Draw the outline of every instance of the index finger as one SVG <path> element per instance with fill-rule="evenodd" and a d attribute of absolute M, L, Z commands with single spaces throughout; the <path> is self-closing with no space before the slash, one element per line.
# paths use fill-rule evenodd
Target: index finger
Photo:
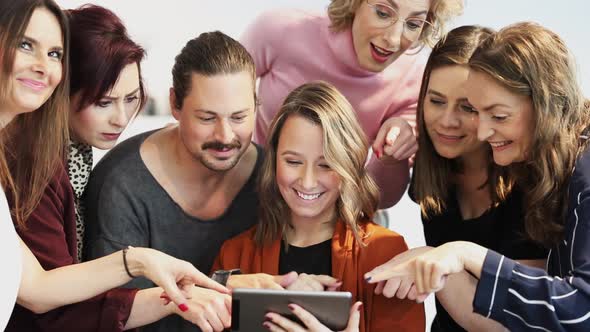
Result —
<path fill-rule="evenodd" d="M 230 294 L 230 292 L 227 288 L 215 281 L 211 279 L 196 269 L 196 268 L 192 267 L 192 271 L 187 277 L 192 280 L 193 283 L 202 287 L 207 288 L 226 294 Z"/>
<path fill-rule="evenodd" d="M 366 282 L 371 283 L 375 283 L 387 280 L 395 277 L 399 277 L 412 276 L 412 272 L 409 263 L 403 263 L 397 266 L 383 265 L 377 267 L 371 271 L 365 273 L 365 278 Z"/>
<path fill-rule="evenodd" d="M 318 281 L 324 286 L 331 286 L 340 282 L 339 280 L 333 277 L 326 275 L 315 275 L 314 278 Z"/>

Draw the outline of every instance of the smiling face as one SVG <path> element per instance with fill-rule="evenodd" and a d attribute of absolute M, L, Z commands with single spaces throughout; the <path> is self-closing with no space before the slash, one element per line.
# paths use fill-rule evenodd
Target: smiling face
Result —
<path fill-rule="evenodd" d="M 115 145 L 120 135 L 138 110 L 139 102 L 141 97 L 140 93 L 139 72 L 137 63 L 133 63 L 124 67 L 112 89 L 97 102 L 79 111 L 72 111 L 70 114 L 70 125 L 73 137 L 76 141 L 85 143 L 100 149 L 110 149 Z M 72 104 L 76 105 L 79 94 L 73 97 Z"/>
<path fill-rule="evenodd" d="M 310 222 L 324 222 L 332 220 L 335 214 L 336 202 L 340 195 L 339 189 L 340 183 L 340 176 L 330 168 L 324 157 L 323 128 L 300 116 L 294 115 L 285 120 L 279 137 L 276 156 L 276 181 L 281 195 L 291 210 L 292 219 L 303 220 Z"/>
<path fill-rule="evenodd" d="M 56 17 L 47 9 L 39 6 L 33 13 L 24 34 L 23 38 L 19 43 L 15 55 L 13 70 L 8 83 L 9 97 L 8 105 L 15 114 L 34 111 L 43 105 L 49 98 L 62 79 L 62 67 L 63 47 L 62 30 Z"/>
<path fill-rule="evenodd" d="M 254 84 L 251 73 L 247 71 L 241 71 L 237 73 L 206 76 L 196 73 L 192 73 L 191 89 L 183 101 L 181 110 L 176 110 L 173 90 L 170 91 L 171 105 L 174 109 L 173 115 L 179 122 L 180 136 L 184 146 L 190 155 L 210 170 L 218 172 L 228 171 L 235 166 L 246 151 L 250 143 L 254 126 L 255 110 Z"/>
<path fill-rule="evenodd" d="M 477 140 L 477 131 L 478 125 L 477 116 L 467 101 L 466 84 L 469 71 L 467 66 L 451 65 L 435 69 L 431 72 L 428 87 L 423 106 L 424 123 L 429 136 L 437 153 L 443 157 L 450 159 L 459 158 L 485 149 L 485 143 Z"/>
<path fill-rule="evenodd" d="M 487 74 L 471 69 L 467 82 L 467 94 L 470 104 L 477 110 L 479 119 L 478 138 L 483 141 L 487 141 L 491 145 L 495 163 L 504 166 L 525 160 L 533 135 L 534 118 L 531 97 L 513 93 Z"/>
<path fill-rule="evenodd" d="M 408 49 L 413 46 L 414 42 L 406 38 L 403 33 L 404 29 L 404 20 L 409 22 L 405 24 L 412 27 L 413 21 L 422 21 L 426 19 L 430 6 L 430 0 L 371 0 L 371 5 L 365 0 L 363 0 L 355 13 L 352 25 L 352 33 L 353 43 L 358 62 L 363 69 L 374 72 L 378 72 L 382 71 L 386 68 Z M 386 28 L 378 26 L 379 20 L 383 20 L 384 13 L 374 5 L 390 7 L 397 11 L 399 18 L 397 22 Z"/>

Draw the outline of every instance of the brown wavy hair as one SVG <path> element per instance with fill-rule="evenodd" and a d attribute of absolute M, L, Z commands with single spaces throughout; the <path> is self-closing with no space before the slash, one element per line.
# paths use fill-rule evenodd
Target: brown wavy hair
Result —
<path fill-rule="evenodd" d="M 462 172 L 463 167 L 460 158 L 448 159 L 443 157 L 438 154 L 426 129 L 424 118 L 424 105 L 429 85 L 430 76 L 433 70 L 447 66 L 466 66 L 471 56 L 481 41 L 492 34 L 493 30 L 479 26 L 463 26 L 450 31 L 445 39 L 436 44 L 429 57 L 424 72 L 418 100 L 417 113 L 417 124 L 419 149 L 416 155 L 416 161 L 413 173 L 412 193 L 416 202 L 420 205 L 422 214 L 427 217 L 440 214 L 445 210 L 450 188 L 454 186 L 454 175 Z M 492 161 L 490 148 L 487 146 L 489 161 L 487 181 L 481 185 L 488 187 L 493 205 L 505 200 L 512 187 L 512 183 L 509 179 L 506 169 L 495 165 Z"/>
<path fill-rule="evenodd" d="M 432 0 L 430 8 L 426 20 L 432 24 L 435 29 L 424 30 L 420 38 L 421 42 L 431 47 L 434 46 L 440 37 L 444 36 L 447 30 L 447 25 L 451 19 L 462 14 L 464 5 L 462 0 Z M 331 23 L 331 29 L 336 32 L 345 30 L 351 27 L 356 12 L 364 0 L 331 0 L 327 10 Z"/>
<path fill-rule="evenodd" d="M 325 82 L 318 81 L 305 84 L 295 89 L 288 95 L 272 123 L 265 150 L 265 156 L 260 174 L 258 185 L 260 208 L 260 219 L 254 236 L 258 245 L 269 244 L 282 234 L 284 235 L 290 219 L 290 209 L 281 195 L 276 180 L 276 170 L 277 148 L 282 128 L 289 117 L 299 116 L 323 128 L 324 154 L 327 163 L 341 178 L 340 195 L 336 202 L 337 218 L 347 224 L 352 230 L 357 241 L 362 244 L 363 234 L 359 234 L 358 223 L 372 219 L 378 205 L 379 195 L 377 186 L 365 169 L 365 164 L 368 148 L 368 141 L 349 102 L 335 87 Z"/>
<path fill-rule="evenodd" d="M 16 49 L 21 42 L 33 12 L 38 8 L 45 8 L 51 12 L 59 22 L 62 32 L 64 51 L 62 61 L 62 79 L 49 99 L 37 110 L 17 116 L 0 131 L 0 181 L 11 201 L 11 212 L 19 227 L 23 227 L 26 220 L 39 203 L 43 192 L 65 156 L 64 151 L 68 141 L 69 83 L 68 61 L 69 29 L 65 15 L 53 0 L 18 0 L 18 1 L 0 1 L 0 56 L 1 70 L 0 91 L 10 91 L 8 78 L 12 75 Z M 5 101 L 8 96 L 2 95 L 0 100 Z"/>
<path fill-rule="evenodd" d="M 500 84 L 514 93 L 530 97 L 533 106 L 534 128 L 533 137 L 524 162 L 515 164 L 510 167 L 519 186 L 527 188 L 524 198 L 525 228 L 528 235 L 546 246 L 556 245 L 563 237 L 563 227 L 567 207 L 568 185 L 577 156 L 586 146 L 580 143 L 580 135 L 590 123 L 590 113 L 576 78 L 576 68 L 573 57 L 562 39 L 555 33 L 535 23 L 529 22 L 521 22 L 506 27 L 482 42 L 471 58 L 469 64 L 472 69 L 487 74 Z"/>

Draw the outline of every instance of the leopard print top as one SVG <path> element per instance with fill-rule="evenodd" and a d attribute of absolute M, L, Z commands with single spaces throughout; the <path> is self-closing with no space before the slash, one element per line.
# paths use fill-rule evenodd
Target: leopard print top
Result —
<path fill-rule="evenodd" d="M 68 173 L 75 197 L 74 204 L 75 202 L 76 229 L 77 245 L 77 258 L 79 263 L 82 259 L 84 230 L 84 222 L 83 218 L 84 214 L 84 208 L 82 202 L 82 197 L 89 178 L 93 163 L 92 147 L 86 144 L 70 141 L 69 147 L 68 168 Z"/>

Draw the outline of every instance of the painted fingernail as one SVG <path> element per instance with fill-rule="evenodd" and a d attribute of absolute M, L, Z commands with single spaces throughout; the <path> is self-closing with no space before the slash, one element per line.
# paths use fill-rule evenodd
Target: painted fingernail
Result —
<path fill-rule="evenodd" d="M 183 312 L 189 311 L 187 310 L 189 309 L 187 305 L 183 303 L 183 304 L 178 305 L 178 308 Z"/>
<path fill-rule="evenodd" d="M 288 305 L 288 306 L 291 311 L 294 311 L 295 310 L 295 306 L 291 304 Z"/>
<path fill-rule="evenodd" d="M 267 329 L 270 330 L 271 328 L 270 329 L 270 324 L 266 322 L 262 324 L 264 325 L 263 326 Z"/>
<path fill-rule="evenodd" d="M 365 279 L 366 282 L 370 282 L 372 278 L 371 276 L 367 277 Z"/>
<path fill-rule="evenodd" d="M 358 308 L 359 313 L 362 309 L 363 308 L 363 304 L 361 303 Z"/>

